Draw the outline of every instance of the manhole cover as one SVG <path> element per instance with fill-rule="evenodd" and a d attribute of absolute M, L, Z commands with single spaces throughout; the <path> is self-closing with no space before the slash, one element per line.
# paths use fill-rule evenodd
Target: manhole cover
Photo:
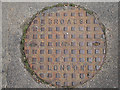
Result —
<path fill-rule="evenodd" d="M 103 30 L 104 28 L 103 27 L 95 17 L 92 12 L 80 7 L 73 4 L 69 4 L 66 6 L 63 4 L 58 4 L 58 6 L 56 5 L 52 7 L 50 7 L 44 8 L 44 11 L 42 11 L 36 15 L 36 16 L 30 25 L 25 34 L 26 36 L 25 41 L 24 48 L 26 59 L 27 59 L 31 69 L 34 71 L 38 78 L 40 78 L 43 82 L 47 82 L 53 85 L 58 86 L 75 86 L 81 84 L 82 84 L 93 77 L 100 68 L 103 63 L 103 60 L 105 56 L 105 35 Z"/>

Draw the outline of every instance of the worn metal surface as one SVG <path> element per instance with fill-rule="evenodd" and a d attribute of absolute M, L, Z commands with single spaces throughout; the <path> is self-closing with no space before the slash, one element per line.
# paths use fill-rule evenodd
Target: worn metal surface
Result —
<path fill-rule="evenodd" d="M 101 26 L 99 22 L 95 17 L 95 16 L 91 15 L 85 10 L 82 8 L 73 7 L 67 6 L 63 6 L 65 7 L 56 7 L 49 10 L 47 10 L 42 13 L 36 15 L 36 17 L 31 24 L 28 29 L 26 34 L 25 45 L 25 53 L 31 67 L 39 77 L 48 82 L 55 85 L 60 86 L 75 86 L 79 84 L 82 84 L 87 81 L 95 75 L 97 71 L 99 71 L 103 63 L 103 62 L 105 55 L 105 37 L 102 26 Z"/>

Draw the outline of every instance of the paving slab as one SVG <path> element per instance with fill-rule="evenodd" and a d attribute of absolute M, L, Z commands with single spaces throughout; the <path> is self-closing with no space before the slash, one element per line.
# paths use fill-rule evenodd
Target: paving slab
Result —
<path fill-rule="evenodd" d="M 19 3 L 5 2 L 3 3 L 2 4 L 2 41 L 3 39 L 2 44 L 3 49 L 2 54 L 2 60 L 3 64 L 2 73 L 2 83 L 3 87 L 14 88 L 43 88 L 47 87 L 48 88 L 53 88 L 50 86 L 45 84 L 39 83 L 41 84 L 36 83 L 26 69 L 25 69 L 21 59 L 20 45 L 21 37 L 23 32 L 21 26 L 25 23 L 23 22 L 29 21 L 30 18 L 38 11 L 43 10 L 41 9 L 47 6 L 51 6 L 57 4 L 57 2 L 55 3 Z M 106 29 L 107 49 L 107 53 L 105 62 L 102 67 L 102 68 L 95 77 L 86 83 L 82 85 L 76 86 L 79 88 L 117 88 L 118 86 L 118 71 L 117 67 L 118 55 L 118 46 L 117 48 L 118 42 L 118 3 L 103 2 L 89 3 L 88 2 L 84 3 L 83 2 L 81 3 L 77 2 L 79 3 L 73 3 L 75 4 L 83 6 L 88 9 L 94 11 L 98 16 L 100 21 L 105 25 Z"/>

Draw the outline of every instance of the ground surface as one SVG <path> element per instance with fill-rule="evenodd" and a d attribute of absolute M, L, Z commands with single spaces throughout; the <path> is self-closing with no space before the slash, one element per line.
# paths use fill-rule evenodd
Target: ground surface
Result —
<path fill-rule="evenodd" d="M 20 45 L 21 38 L 22 34 L 22 30 L 21 27 L 25 21 L 29 20 L 32 16 L 34 14 L 38 11 L 40 11 L 43 7 L 56 4 L 57 3 L 2 3 L 2 11 L 3 9 L 2 16 L 2 20 L 3 40 L 3 57 L 2 55 L 3 61 L 3 83 L 3 87 L 26 88 L 41 88 L 50 87 L 52 86 L 41 84 L 37 84 L 30 75 L 24 68 L 24 66 L 21 60 Z M 78 4 L 96 12 L 102 23 L 106 26 L 107 30 L 106 29 L 107 41 L 107 55 L 106 60 L 103 66 L 101 71 L 92 79 L 83 85 L 77 87 L 81 87 L 104 88 L 109 88 L 118 87 L 118 74 L 117 70 L 118 50 L 117 43 L 118 45 L 118 28 L 117 24 L 118 20 L 118 10 L 117 12 L 118 4 L 116 3 L 76 3 L 74 4 Z"/>

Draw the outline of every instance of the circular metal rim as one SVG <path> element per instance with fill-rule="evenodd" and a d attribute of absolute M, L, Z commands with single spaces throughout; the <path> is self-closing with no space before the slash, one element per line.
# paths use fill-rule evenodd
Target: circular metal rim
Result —
<path fill-rule="evenodd" d="M 105 36 L 105 43 L 104 41 L 105 48 L 105 52 L 104 56 L 103 61 L 99 69 L 96 71 L 92 77 L 88 79 L 84 82 L 80 84 L 78 84 L 74 86 L 70 86 L 70 88 L 73 87 L 71 88 L 78 86 L 78 85 L 82 85 L 86 83 L 86 82 L 91 80 L 93 77 L 94 79 L 94 77 L 101 69 L 106 59 L 107 48 L 106 35 L 105 31 L 106 29 L 103 23 L 100 22 L 99 18 L 98 18 L 96 13 L 92 11 L 80 6 L 81 5 L 77 5 L 70 3 L 65 3 L 61 4 L 63 3 L 58 3 L 58 4 L 48 7 L 43 8 L 42 10 L 38 12 L 34 15 L 33 16 L 30 21 L 28 24 L 28 21 L 25 25 L 24 23 L 24 27 L 26 24 L 25 30 L 24 28 L 23 34 L 21 40 L 20 46 L 22 55 L 24 58 L 22 58 L 23 64 L 24 62 L 25 68 L 27 65 L 25 63 L 27 60 L 27 59 L 24 52 L 24 46 L 23 48 L 25 38 L 25 34 L 26 34 L 29 27 L 34 19 L 35 19 L 36 15 L 41 13 L 45 11 L 46 10 L 56 7 L 63 7 L 67 6 L 81 8 L 85 10 L 85 11 L 92 12 L 89 14 L 91 14 L 99 21 L 99 25 L 101 26 Z M 37 75 L 33 70 L 32 74 L 31 72 L 32 70 L 31 71 L 29 70 L 30 66 L 28 65 L 28 68 L 26 68 L 29 73 L 30 71 L 31 74 L 34 79 L 35 80 L 39 83 L 40 82 L 51 85 L 52 86 L 59 87 L 55 85 L 54 85 L 42 80 L 41 78 L 37 76 Z M 62 86 L 65 87 L 67 86 Z M 67 88 L 69 88 L 68 86 Z"/>

